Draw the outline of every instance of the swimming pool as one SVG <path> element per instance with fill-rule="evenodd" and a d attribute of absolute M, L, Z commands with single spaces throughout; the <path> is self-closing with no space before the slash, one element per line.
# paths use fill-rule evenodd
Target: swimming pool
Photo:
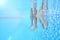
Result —
<path fill-rule="evenodd" d="M 48 0 L 48 6 L 49 10 L 47 14 L 48 25 L 48 29 L 47 30 L 42 28 L 42 26 L 40 22 L 38 20 L 37 22 L 37 26 L 36 30 L 32 31 L 31 32 L 30 25 L 30 11 L 31 3 L 30 5 L 31 1 L 29 0 L 8 0 L 6 6 L 4 3 L 4 6 L 1 6 L 0 4 L 0 40 L 60 40 L 60 4 L 59 6 L 60 0 L 55 0 L 51 1 L 53 0 Z M 37 0 L 37 9 L 40 9 L 38 8 L 42 5 L 40 5 L 42 1 L 43 0 Z M 19 18 L 18 19 L 18 17 L 19 17 Z"/>

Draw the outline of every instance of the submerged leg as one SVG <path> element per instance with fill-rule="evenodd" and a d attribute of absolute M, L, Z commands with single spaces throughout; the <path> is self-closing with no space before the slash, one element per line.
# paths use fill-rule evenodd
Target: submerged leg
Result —
<path fill-rule="evenodd" d="M 47 29 L 47 25 L 48 25 L 47 21 L 45 20 L 43 16 L 44 12 L 45 11 L 41 9 L 37 15 L 36 14 L 37 19 L 41 22 L 43 28 Z"/>
<path fill-rule="evenodd" d="M 32 16 L 34 16 L 33 20 L 34 18 L 34 24 L 33 22 L 32 30 L 36 29 L 37 27 L 37 20 L 36 16 L 37 12 L 36 8 L 34 8 L 34 15 Z"/>
<path fill-rule="evenodd" d="M 33 9 L 31 8 L 30 18 L 31 20 L 31 26 L 33 26 Z"/>
<path fill-rule="evenodd" d="M 48 24 L 46 20 L 44 20 L 41 16 L 39 19 L 41 23 L 43 28 L 47 29 Z"/>
<path fill-rule="evenodd" d="M 43 16 L 45 11 L 48 9 L 48 0 L 43 0 L 42 5 L 39 11 L 39 12 L 36 17 L 38 18 L 41 23 L 43 27 L 43 28 L 47 28 L 47 24 L 48 25 L 46 20 L 45 20 Z"/>
<path fill-rule="evenodd" d="M 34 18 L 34 22 L 32 27 L 30 28 L 33 30 L 35 30 L 37 27 L 37 18 Z"/>

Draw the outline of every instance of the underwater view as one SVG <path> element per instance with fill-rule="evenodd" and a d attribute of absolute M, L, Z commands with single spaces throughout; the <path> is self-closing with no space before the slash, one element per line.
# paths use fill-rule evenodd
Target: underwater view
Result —
<path fill-rule="evenodd" d="M 60 40 L 60 0 L 0 0 L 0 40 Z M 30 9 L 32 8 L 33 10 L 35 6 L 36 10 L 37 10 L 36 14 L 37 13 L 36 15 L 35 13 L 33 18 L 33 14 L 30 14 L 34 12 L 35 11 Z M 46 13 L 45 11 L 44 14 L 42 14 L 43 12 L 40 11 L 42 10 L 43 10 L 47 9 Z M 48 23 L 47 22 L 47 26 L 43 24 L 45 24 L 44 18 Z M 30 26 L 33 25 L 33 20 L 34 18 L 34 22 L 35 26 Z M 37 4 L 35 5 L 34 3 L 33 5 L 33 1 Z M 34 28 L 30 29 L 32 28 L 30 27 L 36 27 Z M 37 20 L 35 20 L 36 17 Z M 43 17 L 41 16 L 44 15 Z M 37 18 L 36 16 L 37 14 Z M 47 28 L 44 28 L 45 27 Z"/>

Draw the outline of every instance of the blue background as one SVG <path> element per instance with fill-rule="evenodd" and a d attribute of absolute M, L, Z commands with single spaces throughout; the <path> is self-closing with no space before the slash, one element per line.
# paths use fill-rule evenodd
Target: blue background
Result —
<path fill-rule="evenodd" d="M 0 7 L 0 40 L 60 40 L 60 11 L 59 13 L 60 9 L 60 0 L 48 0 L 48 6 L 49 12 L 47 14 L 48 25 L 48 29 L 47 30 L 42 28 L 42 26 L 40 22 L 39 23 L 39 19 L 37 22 L 37 26 L 36 30 L 32 31 L 31 32 L 30 25 L 30 12 L 31 4 L 31 0 L 7 0 L 9 1 L 5 4 L 7 5 L 1 6 Z M 41 6 L 42 0 L 37 0 L 37 10 L 39 10 Z M 21 18 L 2 18 L 3 16 L 6 17 L 14 17 L 17 16 L 15 17 L 19 16 Z M 52 10 L 53 10 L 53 11 L 52 12 Z M 56 10 L 56 11 L 55 12 L 55 10 Z M 50 11 L 51 11 L 51 12 L 50 13 Z"/>

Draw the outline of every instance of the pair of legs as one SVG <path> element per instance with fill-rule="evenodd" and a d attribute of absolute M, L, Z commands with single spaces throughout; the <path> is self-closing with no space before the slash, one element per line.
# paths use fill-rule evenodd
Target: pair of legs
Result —
<path fill-rule="evenodd" d="M 43 19 L 45 18 L 41 17 L 40 16 L 39 20 L 42 25 L 43 28 L 47 29 L 47 21 Z"/>
<path fill-rule="evenodd" d="M 45 21 L 43 14 L 44 16 L 45 9 L 44 11 L 42 7 L 39 12 L 36 16 L 37 18 L 40 22 L 41 23 L 43 28 L 47 29 L 48 24 L 47 21 L 46 19 Z"/>
<path fill-rule="evenodd" d="M 36 16 L 37 12 L 35 11 L 38 11 L 34 9 L 34 11 L 31 7 L 31 16 L 30 14 L 31 18 L 31 29 L 34 30 L 37 26 L 37 20 Z"/>
<path fill-rule="evenodd" d="M 42 12 L 42 8 L 39 13 L 39 14 L 34 15 L 33 13 L 33 9 L 31 12 L 31 28 L 32 30 L 36 29 L 37 25 L 37 18 L 39 20 L 42 25 L 43 28 L 47 29 L 47 25 L 48 25 L 46 20 L 45 20 L 43 16 L 44 12 L 43 10 Z M 35 13 L 36 13 L 36 12 L 35 11 Z"/>
<path fill-rule="evenodd" d="M 34 20 L 31 19 L 31 30 L 32 30 L 36 29 L 37 25 L 37 18 L 32 19 Z M 33 21 L 34 21 L 34 22 L 33 23 Z"/>

